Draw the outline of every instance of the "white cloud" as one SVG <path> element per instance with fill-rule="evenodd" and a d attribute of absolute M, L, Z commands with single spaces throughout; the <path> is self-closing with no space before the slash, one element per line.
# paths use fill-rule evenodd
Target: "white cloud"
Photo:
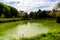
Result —
<path fill-rule="evenodd" d="M 31 11 L 35 11 L 39 9 L 46 10 L 44 9 L 48 10 L 52 9 L 54 7 L 55 3 L 56 3 L 60 0 L 53 1 L 55 0 L 51 1 L 53 0 L 7 0 L 3 1 L 14 7 L 18 9 L 19 10 L 27 11 L 27 12 Z M 9 4 L 9 2 L 17 2 L 18 1 L 20 3 Z"/>

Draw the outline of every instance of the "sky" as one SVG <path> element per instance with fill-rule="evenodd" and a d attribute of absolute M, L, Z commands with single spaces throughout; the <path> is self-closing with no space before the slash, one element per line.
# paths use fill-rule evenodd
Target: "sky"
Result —
<path fill-rule="evenodd" d="M 56 4 L 56 3 L 60 1 L 60 0 L 0 0 L 0 2 L 2 2 L 6 4 L 14 7 L 19 10 L 26 11 L 24 12 L 36 11 L 39 9 L 44 10 L 51 10 Z"/>

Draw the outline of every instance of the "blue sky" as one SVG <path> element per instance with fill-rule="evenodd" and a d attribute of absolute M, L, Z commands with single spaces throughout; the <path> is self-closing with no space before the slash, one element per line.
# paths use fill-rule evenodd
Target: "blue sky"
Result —
<path fill-rule="evenodd" d="M 2 2 L 9 5 L 14 7 L 19 10 L 22 10 L 28 12 L 33 11 L 37 11 L 38 9 L 45 10 L 50 10 L 54 7 L 57 2 L 59 2 L 59 0 L 0 0 L 0 2 Z"/>

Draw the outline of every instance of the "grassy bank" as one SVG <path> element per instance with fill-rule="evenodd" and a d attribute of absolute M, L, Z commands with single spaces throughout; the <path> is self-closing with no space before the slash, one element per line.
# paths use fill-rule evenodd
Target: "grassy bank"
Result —
<path fill-rule="evenodd" d="M 11 22 L 18 21 L 22 19 L 20 18 L 0 18 L 0 23 Z"/>
<path fill-rule="evenodd" d="M 26 18 L 27 19 L 21 18 L 0 18 L 0 23 L 12 22 L 23 20 L 31 20 L 29 17 L 28 19 Z"/>
<path fill-rule="evenodd" d="M 18 40 L 60 40 L 60 32 L 53 32 L 55 33 L 50 33 L 44 34 L 44 33 L 36 35 L 36 36 L 30 38 L 24 37 Z"/>
<path fill-rule="evenodd" d="M 19 18 L 0 18 L 0 23 L 12 22 L 23 20 L 47 20 L 56 21 L 56 19 L 47 18 L 35 19 L 27 18 L 29 19 Z"/>

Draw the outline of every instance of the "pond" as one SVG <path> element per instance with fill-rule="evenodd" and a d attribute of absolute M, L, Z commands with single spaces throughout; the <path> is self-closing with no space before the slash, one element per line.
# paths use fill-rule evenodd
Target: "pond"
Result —
<path fill-rule="evenodd" d="M 13 22 L 12 23 L 5 23 L 0 25 L 0 30 L 1 32 L 0 32 L 0 40 L 13 40 L 15 38 L 15 39 L 18 39 L 22 37 L 33 37 L 33 36 L 36 36 L 37 34 L 41 34 L 41 33 L 47 33 L 47 32 L 59 32 L 60 31 L 60 24 L 57 24 L 55 21 L 52 20 L 30 20 L 30 21 L 25 20 L 25 21 Z M 13 24 L 16 25 L 16 27 L 11 26 Z M 3 26 L 3 28 L 1 27 L 2 25 L 5 25 L 5 26 Z M 16 23 L 16 24 L 14 24 L 14 23 Z M 10 27 L 12 27 L 10 28 Z M 18 24 L 17 23 L 18 23 Z M 17 24 L 17 25 L 16 24 Z M 6 27 L 6 28 L 5 27 Z M 9 27 L 9 28 L 8 28 Z M 2 29 L 1 29 L 2 28 Z M 2 31 L 3 30 L 3 31 Z"/>

